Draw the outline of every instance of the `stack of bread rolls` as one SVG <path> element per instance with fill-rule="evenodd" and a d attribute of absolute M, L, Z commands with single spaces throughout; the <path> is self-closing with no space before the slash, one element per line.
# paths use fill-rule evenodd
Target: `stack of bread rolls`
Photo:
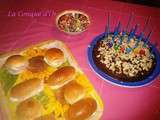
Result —
<path fill-rule="evenodd" d="M 65 48 L 58 48 L 57 45 L 50 46 L 49 48 L 42 48 L 46 50 L 43 55 L 36 55 L 32 57 L 28 58 L 22 54 L 18 54 L 9 56 L 5 61 L 4 66 L 9 73 L 14 75 L 18 75 L 26 71 L 30 71 L 34 74 L 45 71 L 49 67 L 56 69 L 47 78 L 43 79 L 36 78 L 22 80 L 22 82 L 16 84 L 11 88 L 10 93 L 10 100 L 17 103 L 16 110 L 16 115 L 18 120 L 53 120 L 57 119 L 68 120 L 98 120 L 103 111 L 95 96 L 91 95 L 90 96 L 86 95 L 86 87 L 78 83 L 76 79 L 79 74 L 79 69 L 76 64 L 71 63 L 71 58 L 66 52 Z M 54 116 L 54 112 L 46 114 L 43 114 L 43 105 L 36 99 L 33 98 L 41 92 L 46 88 L 43 86 L 48 86 L 52 90 L 56 100 L 62 105 L 66 104 L 69 106 L 63 115 L 59 116 L 59 118 Z M 64 65 L 67 60 L 71 64 Z M 32 49 L 34 48 L 29 48 Z"/>

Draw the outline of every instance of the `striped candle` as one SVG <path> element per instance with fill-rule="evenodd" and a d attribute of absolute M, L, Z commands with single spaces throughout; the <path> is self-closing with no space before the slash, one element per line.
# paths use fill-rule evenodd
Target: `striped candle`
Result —
<path fill-rule="evenodd" d="M 133 38 L 135 35 L 136 31 L 138 27 L 138 24 L 136 24 L 134 30 L 133 27 L 129 35 L 127 43 L 129 43 L 132 37 Z"/>
<path fill-rule="evenodd" d="M 118 35 L 120 28 L 121 24 L 119 20 L 118 25 L 119 26 L 115 27 L 114 34 L 112 38 L 112 45 L 114 42 L 114 40 L 117 35 Z"/>
<path fill-rule="evenodd" d="M 132 19 L 133 19 L 133 15 L 132 13 L 129 17 L 129 19 L 126 27 L 122 32 L 122 36 L 119 42 L 119 45 L 121 45 L 123 40 L 124 35 L 125 36 L 130 24 Z"/>
<path fill-rule="evenodd" d="M 139 37 L 136 43 L 135 44 L 133 49 L 137 48 L 140 41 L 142 40 L 143 36 L 143 32 L 141 32 Z"/>

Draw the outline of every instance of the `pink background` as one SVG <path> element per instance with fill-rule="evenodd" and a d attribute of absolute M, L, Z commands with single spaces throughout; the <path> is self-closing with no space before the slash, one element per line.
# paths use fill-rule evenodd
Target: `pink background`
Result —
<path fill-rule="evenodd" d="M 71 0 L 62 0 L 61 2 L 50 0 L 46 0 L 32 1 L 24 0 L 23 2 L 20 0 L 1 0 L 0 3 L 0 52 L 10 51 L 18 48 L 22 48 L 32 44 L 51 39 L 56 39 L 65 41 L 70 48 L 73 54 L 83 70 L 94 85 L 96 89 L 102 98 L 104 105 L 104 112 L 101 120 L 160 120 L 160 79 L 158 76 L 155 81 L 148 86 L 134 89 L 124 88 L 112 85 L 104 81 L 93 72 L 90 67 L 88 63 L 87 56 L 87 47 L 94 37 L 103 32 L 105 28 L 104 27 L 106 23 L 106 16 L 109 10 L 111 13 L 111 27 L 113 28 L 118 21 L 116 20 L 121 20 L 124 28 L 128 19 L 129 13 L 134 12 L 136 20 L 132 22 L 132 24 L 139 23 L 141 27 L 137 30 L 141 31 L 148 16 L 152 16 L 151 17 L 147 33 L 152 28 L 154 32 L 151 38 L 152 41 L 158 40 L 158 45 L 160 42 L 159 40 L 160 36 L 160 9 L 147 7 L 142 6 L 104 0 L 99 1 L 95 0 L 83 0 L 79 1 Z M 55 16 L 60 12 L 67 9 L 76 9 L 84 11 L 90 16 L 91 20 L 91 24 L 86 32 L 79 35 L 72 36 L 64 34 L 57 29 L 55 25 Z M 9 11 L 13 11 L 17 13 L 20 11 L 25 11 L 29 10 L 33 12 L 36 10 L 41 11 L 53 10 L 54 14 L 52 16 L 44 17 L 45 16 L 37 17 L 32 17 L 8 16 Z M 0 120 L 4 119 L 0 117 Z"/>

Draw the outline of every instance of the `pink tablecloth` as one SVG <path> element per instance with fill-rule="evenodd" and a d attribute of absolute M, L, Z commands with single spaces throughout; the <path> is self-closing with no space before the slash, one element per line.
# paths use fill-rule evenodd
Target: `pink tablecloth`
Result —
<path fill-rule="evenodd" d="M 93 72 L 89 66 L 87 59 L 87 47 L 94 37 L 104 31 L 104 27 L 106 23 L 106 15 L 110 10 L 111 14 L 111 23 L 112 29 L 117 22 L 117 20 L 121 20 L 124 28 L 128 19 L 129 13 L 134 12 L 135 14 L 135 19 L 131 24 L 140 23 L 139 32 L 143 28 L 145 21 L 148 16 L 152 16 L 148 27 L 148 31 L 153 28 L 154 32 L 151 38 L 152 41 L 159 40 L 160 36 L 159 32 L 160 30 L 160 9 L 146 7 L 135 5 L 131 5 L 118 2 L 108 1 L 103 0 L 98 2 L 97 0 L 83 0 L 79 1 L 71 0 L 64 0 L 60 2 L 56 1 L 47 0 L 33 1 L 23 1 L 17 0 L 11 1 L 4 1 L 2 0 L 0 4 L 0 46 L 0 52 L 9 51 L 17 48 L 21 48 L 35 43 L 51 39 L 56 39 L 65 41 L 68 45 L 83 70 L 94 85 L 96 89 L 102 98 L 104 103 L 104 111 L 103 115 L 101 119 L 104 120 L 160 120 L 160 78 L 157 77 L 155 81 L 148 86 L 134 89 L 124 88 L 112 85 L 104 81 Z M 84 11 L 91 17 L 91 24 L 87 31 L 79 35 L 71 36 L 65 34 L 57 30 L 55 23 L 55 16 L 60 12 L 67 9 L 76 9 Z M 32 13 L 40 12 L 48 14 L 45 16 L 32 17 Z M 27 11 L 31 15 L 24 15 Z"/>

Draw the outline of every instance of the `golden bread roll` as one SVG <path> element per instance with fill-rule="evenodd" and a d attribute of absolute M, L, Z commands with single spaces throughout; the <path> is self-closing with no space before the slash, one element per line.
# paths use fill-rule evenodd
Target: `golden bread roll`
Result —
<path fill-rule="evenodd" d="M 47 64 L 44 62 L 43 57 L 44 56 L 35 56 L 37 57 L 32 57 L 29 61 L 29 63 L 28 70 L 32 72 L 39 72 L 43 71 L 47 68 Z"/>
<path fill-rule="evenodd" d="M 62 88 L 58 89 L 55 91 L 55 96 L 58 102 L 59 101 L 62 105 L 66 104 L 66 101 L 64 97 L 64 89 Z"/>
<path fill-rule="evenodd" d="M 12 55 L 14 56 L 10 56 L 7 60 L 6 59 L 5 66 L 9 73 L 14 74 L 18 74 L 24 71 L 28 65 L 28 63 L 27 59 L 24 59 L 26 58 L 20 55 Z"/>
<path fill-rule="evenodd" d="M 83 87 L 79 84 L 75 82 L 72 82 L 68 84 L 64 87 L 64 97 L 66 101 L 70 104 L 74 104 L 75 103 L 81 99 L 85 96 L 85 91 Z"/>
<path fill-rule="evenodd" d="M 51 48 L 46 51 L 44 59 L 47 64 L 53 67 L 58 67 L 62 64 L 64 63 L 65 59 L 63 51 L 59 50 L 61 49 L 55 48 Z"/>
<path fill-rule="evenodd" d="M 57 70 L 52 74 L 50 75 L 49 79 L 44 82 L 49 85 L 52 89 L 58 89 L 62 87 L 71 81 L 75 78 L 76 72 L 75 68 L 71 66 L 67 66 L 63 67 Z"/>
<path fill-rule="evenodd" d="M 18 120 L 34 120 L 36 118 L 41 116 L 42 112 L 42 107 L 40 103 L 33 99 L 29 99 L 27 100 L 26 100 L 22 102 L 19 104 L 18 105 L 16 111 L 16 113 Z"/>
<path fill-rule="evenodd" d="M 97 104 L 96 101 L 92 98 L 86 98 L 84 99 L 83 99 L 72 105 L 71 106 L 66 114 L 66 120 L 85 120 L 89 119 L 90 116 L 92 116 L 93 112 L 94 114 L 97 108 Z"/>
<path fill-rule="evenodd" d="M 11 89 L 10 95 L 10 99 L 13 101 L 23 101 L 37 94 L 42 91 L 44 86 L 43 82 L 44 81 L 39 79 L 33 78 L 35 79 L 31 79 L 23 82 L 15 86 Z"/>

